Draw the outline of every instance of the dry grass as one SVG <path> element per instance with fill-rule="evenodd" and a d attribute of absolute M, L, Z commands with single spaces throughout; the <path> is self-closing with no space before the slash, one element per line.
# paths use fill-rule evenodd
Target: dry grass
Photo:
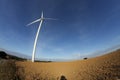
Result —
<path fill-rule="evenodd" d="M 14 80 L 15 79 L 15 75 L 16 71 L 15 62 L 14 61 L 0 60 L 0 80 Z"/>
<path fill-rule="evenodd" d="M 19 61 L 14 61 L 0 60 L 0 80 L 115 80 L 120 79 L 120 49 L 119 51 L 113 52 L 109 54 L 107 54 L 103 56 L 98 57 L 85 60 L 81 60 L 69 62 L 47 62 L 49 63 L 41 62 L 37 62 L 33 63 L 29 61 L 23 61 L 25 62 Z"/>

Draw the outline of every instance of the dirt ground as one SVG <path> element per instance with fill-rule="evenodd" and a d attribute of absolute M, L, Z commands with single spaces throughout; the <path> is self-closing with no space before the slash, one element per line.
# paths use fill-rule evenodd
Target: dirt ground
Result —
<path fill-rule="evenodd" d="M 81 60 L 68 62 L 37 62 L 33 63 L 29 61 L 21 62 L 16 62 L 17 66 L 21 67 L 18 73 L 26 78 L 24 79 L 27 80 L 120 80 L 120 50 L 113 52 L 102 56 L 85 60 Z"/>

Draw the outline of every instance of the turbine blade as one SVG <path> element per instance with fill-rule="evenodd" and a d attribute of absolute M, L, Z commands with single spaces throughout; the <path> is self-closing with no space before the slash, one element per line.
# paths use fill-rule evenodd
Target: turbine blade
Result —
<path fill-rule="evenodd" d="M 52 20 L 57 20 L 59 19 L 49 18 L 45 18 L 43 19 Z"/>
<path fill-rule="evenodd" d="M 41 17 L 42 19 L 43 17 L 43 12 L 42 10 Z"/>
<path fill-rule="evenodd" d="M 41 19 L 42 18 L 38 19 L 26 25 L 28 26 L 40 21 Z"/>

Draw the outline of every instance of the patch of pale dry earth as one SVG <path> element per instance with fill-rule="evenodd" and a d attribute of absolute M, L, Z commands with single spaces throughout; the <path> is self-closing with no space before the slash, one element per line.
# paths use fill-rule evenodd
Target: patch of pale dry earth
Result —
<path fill-rule="evenodd" d="M 23 72 L 20 70 L 22 74 L 23 75 L 24 75 L 26 80 L 38 80 L 36 79 L 41 80 L 65 80 L 66 77 L 66 80 L 119 80 L 120 78 L 120 50 L 117 51 L 113 52 L 112 52 L 108 54 L 98 57 L 85 60 L 81 60 L 68 62 L 47 62 L 49 63 L 41 62 L 37 62 L 33 63 L 29 61 L 21 62 L 16 62 L 17 66 L 21 67 L 23 70 Z M 62 74 L 64 77 L 64 79 L 61 79 Z"/>

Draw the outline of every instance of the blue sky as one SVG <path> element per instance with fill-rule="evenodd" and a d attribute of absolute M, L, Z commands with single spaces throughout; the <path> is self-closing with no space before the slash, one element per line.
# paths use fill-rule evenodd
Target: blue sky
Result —
<path fill-rule="evenodd" d="M 90 54 L 107 49 L 120 44 L 120 0 L 0 0 L 0 48 L 6 49 L 8 50 L 17 52 L 31 56 L 32 54 L 32 50 L 35 36 L 38 26 L 39 23 L 34 24 L 28 27 L 26 25 L 32 21 L 36 20 L 37 19 L 41 16 L 41 12 L 43 11 L 45 17 L 57 18 L 59 20 L 55 21 L 45 21 L 42 26 L 39 37 L 38 42 L 36 56 L 38 58 L 60 59 L 75 59 L 81 56 Z"/>

